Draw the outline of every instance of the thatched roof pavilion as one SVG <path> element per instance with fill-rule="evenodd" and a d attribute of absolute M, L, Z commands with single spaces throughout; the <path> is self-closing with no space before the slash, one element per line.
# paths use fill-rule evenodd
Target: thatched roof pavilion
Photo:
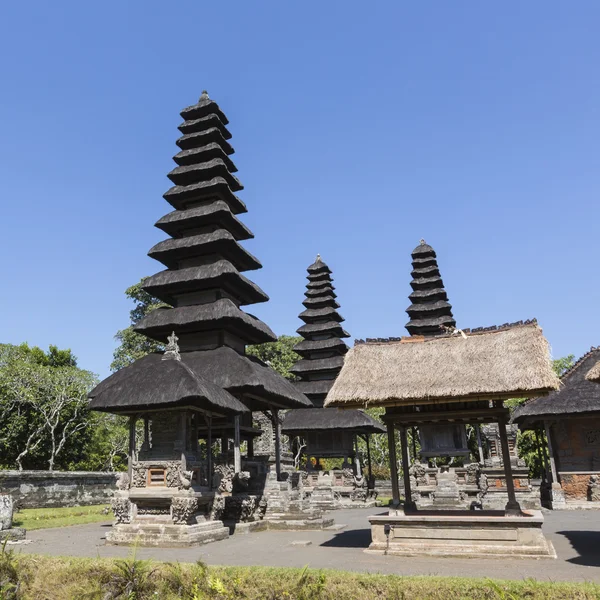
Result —
<path fill-rule="evenodd" d="M 533 427 L 549 418 L 570 415 L 582 415 L 600 412 L 600 387 L 589 377 L 589 373 L 597 369 L 600 358 L 600 347 L 593 347 L 584 355 L 566 372 L 562 375 L 560 388 L 545 397 L 534 398 L 516 409 L 513 415 L 513 421 L 517 423 L 523 428 Z"/>
<path fill-rule="evenodd" d="M 347 408 L 382 406 L 400 406 L 486 400 L 501 400 L 514 397 L 537 396 L 558 388 L 558 380 L 552 370 L 548 343 L 536 322 L 516 324 L 478 330 L 464 330 L 463 334 L 447 335 L 428 338 L 404 338 L 399 341 L 360 343 L 349 351 L 343 367 L 326 400 L 325 406 Z"/>
<path fill-rule="evenodd" d="M 600 383 L 600 361 L 598 361 L 586 375 L 586 379 L 593 382 Z"/>
<path fill-rule="evenodd" d="M 413 290 L 409 297 L 412 304 L 406 310 L 411 320 L 405 325 L 410 335 L 422 335 L 429 336 L 443 333 L 443 328 L 453 328 L 456 324 L 438 267 L 436 254 L 432 247 L 421 240 L 420 244 L 412 252 L 412 264 L 413 270 L 411 274 L 413 278 L 410 284 Z"/>

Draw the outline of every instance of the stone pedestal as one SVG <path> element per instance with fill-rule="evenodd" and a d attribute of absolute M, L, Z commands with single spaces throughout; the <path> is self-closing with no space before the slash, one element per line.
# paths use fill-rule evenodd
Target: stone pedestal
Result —
<path fill-rule="evenodd" d="M 12 527 L 13 511 L 13 503 L 12 496 L 8 495 L 0 495 L 0 542 L 6 540 L 13 541 L 25 539 L 25 529 Z"/>
<path fill-rule="evenodd" d="M 508 502 L 508 494 L 506 484 L 506 474 L 504 468 L 500 467 L 487 467 L 482 469 L 479 478 L 480 495 L 481 507 L 485 510 L 503 510 Z M 527 467 L 516 467 L 512 466 L 512 475 L 516 499 L 522 509 L 539 510 L 541 507 L 539 487 L 532 484 Z"/>
<path fill-rule="evenodd" d="M 315 471 L 301 472 L 304 496 L 311 507 L 323 510 L 330 510 L 346 508 L 363 508 L 376 506 L 375 494 L 369 494 L 366 477 L 355 475 L 351 468 L 326 471 Z"/>
<path fill-rule="evenodd" d="M 445 513 L 418 512 L 405 515 L 397 511 L 390 511 L 390 514 L 369 517 L 372 534 L 372 542 L 365 552 L 403 556 L 487 557 L 557 558 L 552 544 L 542 534 L 543 517 L 540 511 L 524 511 L 523 516 L 514 517 L 491 511 L 476 511 Z"/>

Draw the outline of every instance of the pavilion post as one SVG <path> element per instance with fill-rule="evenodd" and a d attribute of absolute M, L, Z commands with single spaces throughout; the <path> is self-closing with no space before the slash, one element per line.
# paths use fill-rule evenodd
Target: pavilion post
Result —
<path fill-rule="evenodd" d="M 212 415 L 208 414 L 205 418 L 207 426 L 207 481 L 209 490 L 212 490 Z"/>
<path fill-rule="evenodd" d="M 499 419 L 499 432 L 505 475 L 508 500 L 505 510 L 508 513 L 512 513 L 516 512 L 520 514 L 521 508 L 516 498 L 509 448 L 506 427 L 506 421 L 503 419 Z"/>
<path fill-rule="evenodd" d="M 240 416 L 236 415 L 234 418 L 234 473 L 241 473 L 241 465 L 240 442 Z"/>
<path fill-rule="evenodd" d="M 135 461 L 135 454 L 136 442 L 135 438 L 136 428 L 137 415 L 132 415 L 129 419 L 129 436 L 128 459 L 128 472 L 130 482 L 132 479 L 133 462 Z"/>
<path fill-rule="evenodd" d="M 417 436 L 417 429 L 414 425 L 411 430 L 412 444 L 413 460 L 416 464 L 417 458 L 416 438 Z"/>
<path fill-rule="evenodd" d="M 393 422 L 387 421 L 386 425 L 387 427 L 389 454 L 392 491 L 392 506 L 398 507 L 400 499 L 398 481 L 398 475 L 396 451 L 395 438 L 395 431 Z"/>
<path fill-rule="evenodd" d="M 358 435 L 354 436 L 355 458 L 355 467 L 357 476 L 362 476 L 362 471 L 360 463 L 359 453 L 358 440 Z"/>
<path fill-rule="evenodd" d="M 184 410 L 180 415 L 180 429 L 181 451 L 181 468 L 184 473 L 187 469 L 186 453 L 185 455 L 187 443 L 187 416 Z"/>
<path fill-rule="evenodd" d="M 372 464 L 371 460 L 370 443 L 370 436 L 368 433 L 365 437 L 366 442 L 367 456 L 368 468 L 368 472 L 369 482 L 373 481 L 372 480 Z"/>
<path fill-rule="evenodd" d="M 546 434 L 548 448 L 551 470 L 551 483 L 559 483 L 557 474 L 555 458 L 553 448 L 551 436 L 551 429 L 549 421 L 544 421 L 545 430 Z"/>
<path fill-rule="evenodd" d="M 274 433 L 275 450 L 275 454 L 276 474 L 278 480 L 280 479 L 281 469 L 281 459 L 280 426 L 278 413 L 280 412 L 276 409 L 271 410 L 272 416 L 272 421 Z"/>
<path fill-rule="evenodd" d="M 410 474 L 409 472 L 410 466 L 408 454 L 408 448 L 406 427 L 400 427 L 400 435 L 402 458 L 402 464 L 404 485 L 405 497 L 405 509 L 410 509 L 414 508 L 414 504 L 412 501 Z"/>
<path fill-rule="evenodd" d="M 150 446 L 149 420 L 149 419 L 148 414 L 144 415 L 144 436 L 143 447 L 145 450 L 149 450 Z"/>
<path fill-rule="evenodd" d="M 254 439 L 250 436 L 247 441 L 247 458 L 250 459 L 254 458 Z"/>
<path fill-rule="evenodd" d="M 481 436 L 481 427 L 479 423 L 475 423 L 475 427 L 477 438 L 479 461 L 482 464 L 484 464 L 484 457 Z"/>
<path fill-rule="evenodd" d="M 540 465 L 542 469 L 543 476 L 542 478 L 545 483 L 548 478 L 548 468 L 547 461 L 545 453 L 545 449 L 543 447 L 541 437 L 538 429 L 536 427 L 535 432 L 536 442 L 538 457 L 540 461 Z"/>

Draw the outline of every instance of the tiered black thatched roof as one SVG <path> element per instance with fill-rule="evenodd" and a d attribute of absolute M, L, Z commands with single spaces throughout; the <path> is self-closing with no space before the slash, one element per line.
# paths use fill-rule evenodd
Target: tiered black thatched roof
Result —
<path fill-rule="evenodd" d="M 254 236 L 234 215 L 247 211 L 245 205 L 234 193 L 244 188 L 233 174 L 237 169 L 229 157 L 234 151 L 228 141 L 232 137 L 226 127 L 228 120 L 215 102 L 204 91 L 199 102 L 181 112 L 184 122 L 178 127 L 183 135 L 176 141 L 181 150 L 174 158 L 178 166 L 167 175 L 175 185 L 163 196 L 176 209 L 159 220 L 155 225 L 173 237 L 156 244 L 148 253 L 168 268 L 148 279 L 144 283 L 145 290 L 173 306 L 154 311 L 136 325 L 135 330 L 162 343 L 173 330 L 178 335 L 182 351 L 230 344 L 240 350 L 244 345 L 273 341 L 277 338 L 264 323 L 241 310 L 239 306 L 267 300 L 267 295 L 240 272 L 261 268 L 261 263 L 237 242 Z"/>
<path fill-rule="evenodd" d="M 524 428 L 538 424 L 545 419 L 573 415 L 593 414 L 597 416 L 600 412 L 600 385 L 586 378 L 588 373 L 600 359 L 600 347 L 593 347 L 576 362 L 573 367 L 562 375 L 560 388 L 547 396 L 532 399 L 516 409 L 512 420 Z"/>
<path fill-rule="evenodd" d="M 308 267 L 308 282 L 303 305 L 307 308 L 298 316 L 306 323 L 296 331 L 305 339 L 293 348 L 302 358 L 289 370 L 299 377 L 298 387 L 313 403 L 317 407 L 322 407 L 325 398 L 343 364 L 343 357 L 349 348 L 341 338 L 350 337 L 340 324 L 344 319 L 337 311 L 339 307 L 332 282 L 331 271 L 318 254 L 316 261 Z"/>
<path fill-rule="evenodd" d="M 315 408 L 293 410 L 286 413 L 282 429 L 286 434 L 301 435 L 309 431 L 320 430 L 349 430 L 359 433 L 380 433 L 386 431 L 380 423 L 361 411 L 350 410 L 346 411 L 322 408 L 326 397 L 343 365 L 348 347 L 342 339 L 350 336 L 339 324 L 344 320 L 337 311 L 339 307 L 332 282 L 331 271 L 318 254 L 316 261 L 308 267 L 308 283 L 303 304 L 306 308 L 299 316 L 306 324 L 297 330 L 304 339 L 293 348 L 302 358 L 289 370 L 300 378 L 294 385 L 311 400 Z"/>
<path fill-rule="evenodd" d="M 436 258 L 436 252 L 422 239 L 420 245 L 415 248 L 412 253 L 413 279 L 410 284 L 413 290 L 409 297 L 412 303 L 406 311 L 411 319 L 405 326 L 411 335 L 423 335 L 428 336 L 437 335 L 444 332 L 444 327 L 455 327 L 456 323 L 453 317 L 451 308 L 440 274 Z"/>
<path fill-rule="evenodd" d="M 261 268 L 261 263 L 237 242 L 254 237 L 235 215 L 246 211 L 245 204 L 234 194 L 243 187 L 233 174 L 237 169 L 229 157 L 235 151 L 227 141 L 231 136 L 226 127 L 228 120 L 215 102 L 204 91 L 198 103 L 181 111 L 184 122 L 179 126 L 182 136 L 176 141 L 181 151 L 173 158 L 178 165 L 168 175 L 174 185 L 163 197 L 176 209 L 157 221 L 156 226 L 172 237 L 155 245 L 148 253 L 168 268 L 143 281 L 143 289 L 172 306 L 153 310 L 134 327 L 137 332 L 164 343 L 172 332 L 176 333 L 181 351 L 181 362 L 176 365 L 164 365 L 156 355 L 151 355 L 114 374 L 90 393 L 94 409 L 123 411 L 137 401 L 138 394 L 129 401 L 119 390 L 127 390 L 147 373 L 154 386 L 150 394 L 147 384 L 139 388 L 148 393 L 148 405 L 161 401 L 174 403 L 173 396 L 188 398 L 199 380 L 221 389 L 223 402 L 233 394 L 252 410 L 311 406 L 309 400 L 289 382 L 258 360 L 245 355 L 245 345 L 276 341 L 276 336 L 265 323 L 240 309 L 240 306 L 267 301 L 268 297 L 258 286 L 242 275 L 243 271 Z M 174 386 L 178 377 L 190 382 L 189 389 L 181 390 Z M 231 405 L 228 412 L 241 411 Z"/>

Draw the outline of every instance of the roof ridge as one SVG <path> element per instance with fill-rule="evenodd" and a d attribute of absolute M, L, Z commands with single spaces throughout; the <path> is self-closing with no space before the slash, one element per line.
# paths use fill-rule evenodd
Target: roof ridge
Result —
<path fill-rule="evenodd" d="M 467 328 L 459 330 L 468 335 L 478 335 L 486 333 L 506 331 L 510 329 L 527 326 L 538 325 L 537 318 L 533 318 L 523 321 L 519 321 L 511 323 L 505 323 L 501 325 L 494 325 L 487 327 Z M 378 338 L 354 339 L 355 345 L 377 343 L 396 343 L 402 341 L 403 337 L 391 337 L 387 338 Z M 441 333 L 424 340 L 429 341 L 446 338 L 455 337 L 455 333 Z"/>
<path fill-rule="evenodd" d="M 579 368 L 583 363 L 588 358 L 594 353 L 600 350 L 600 346 L 591 346 L 590 349 L 574 362 L 572 366 L 561 375 L 560 378 L 561 382 L 569 376 L 574 372 L 579 369 Z"/>

